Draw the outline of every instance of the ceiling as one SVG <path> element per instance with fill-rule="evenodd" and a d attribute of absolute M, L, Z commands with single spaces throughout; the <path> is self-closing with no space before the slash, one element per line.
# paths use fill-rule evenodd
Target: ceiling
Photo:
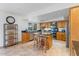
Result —
<path fill-rule="evenodd" d="M 0 11 L 6 12 L 10 13 L 15 14 L 26 16 L 30 14 L 33 15 L 37 15 L 37 12 L 39 16 L 40 15 L 46 14 L 46 12 L 50 13 L 48 12 L 53 12 L 57 10 L 63 9 L 69 7 L 70 5 L 74 5 L 72 3 L 68 4 L 70 3 L 0 3 Z M 75 2 L 75 4 L 76 4 L 76 3 Z M 39 11 L 39 12 L 38 13 L 38 11 Z M 60 12 L 60 14 L 61 14 L 61 13 Z"/>
<path fill-rule="evenodd" d="M 52 20 L 56 19 L 55 20 L 59 18 L 59 19 L 63 17 L 67 17 L 69 14 L 69 9 L 66 8 L 66 9 L 59 10 L 54 12 L 49 13 L 38 16 L 39 20 L 44 21 L 54 19 Z"/>
<path fill-rule="evenodd" d="M 7 12 L 15 14 L 23 15 L 27 15 L 32 12 L 39 11 L 37 10 L 43 9 L 52 5 L 54 4 L 51 3 L 0 3 L 0 11 Z"/>

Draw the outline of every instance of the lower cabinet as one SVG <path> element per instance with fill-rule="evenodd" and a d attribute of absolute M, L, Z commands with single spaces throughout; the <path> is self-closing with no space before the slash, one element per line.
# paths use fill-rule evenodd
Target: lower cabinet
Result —
<path fill-rule="evenodd" d="M 65 41 L 66 40 L 66 36 L 65 32 L 57 32 L 56 36 L 57 34 L 57 40 L 61 40 Z"/>
<path fill-rule="evenodd" d="M 47 36 L 48 48 L 51 48 L 52 46 L 52 42 L 53 38 L 52 40 L 52 35 L 47 35 Z"/>
<path fill-rule="evenodd" d="M 30 33 L 28 32 L 22 32 L 22 43 L 24 43 L 30 41 Z"/>

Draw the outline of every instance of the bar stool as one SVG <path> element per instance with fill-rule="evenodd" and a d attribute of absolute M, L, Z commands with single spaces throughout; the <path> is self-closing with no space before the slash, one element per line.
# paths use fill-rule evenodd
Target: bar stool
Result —
<path fill-rule="evenodd" d="M 33 34 L 34 39 L 33 37 L 34 41 L 34 46 L 35 48 L 39 48 L 39 34 Z"/>

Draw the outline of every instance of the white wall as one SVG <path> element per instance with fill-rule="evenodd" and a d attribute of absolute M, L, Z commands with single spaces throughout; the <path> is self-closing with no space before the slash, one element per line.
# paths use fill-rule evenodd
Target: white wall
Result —
<path fill-rule="evenodd" d="M 25 29 L 23 28 L 27 28 L 28 27 L 23 25 L 27 25 L 27 20 L 25 24 L 24 22 L 26 21 L 23 21 L 23 18 L 25 17 L 17 15 L 9 13 L 4 12 L 0 12 L 0 46 L 3 46 L 4 35 L 3 30 L 4 30 L 3 26 L 5 22 L 6 24 L 6 17 L 9 16 L 14 16 L 15 20 L 16 20 L 16 24 L 18 24 L 18 40 L 21 41 L 21 31 Z"/>

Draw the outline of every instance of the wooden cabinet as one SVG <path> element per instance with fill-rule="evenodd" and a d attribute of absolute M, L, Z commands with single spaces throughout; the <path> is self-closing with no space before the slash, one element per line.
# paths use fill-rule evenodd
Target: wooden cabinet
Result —
<path fill-rule="evenodd" d="M 57 32 L 56 36 L 57 34 L 57 40 L 61 40 L 65 41 L 66 40 L 66 36 L 65 32 Z"/>
<path fill-rule="evenodd" d="M 45 23 L 40 23 L 40 28 L 50 28 L 51 24 L 51 22 L 43 22 Z"/>
<path fill-rule="evenodd" d="M 59 32 L 56 33 L 57 39 L 57 40 L 61 40 L 61 33 Z"/>
<path fill-rule="evenodd" d="M 60 28 L 64 28 L 66 23 L 65 21 L 58 21 L 57 23 L 57 27 Z"/>
<path fill-rule="evenodd" d="M 22 43 L 28 42 L 30 39 L 30 33 L 28 32 L 22 32 Z"/>
<path fill-rule="evenodd" d="M 49 47 L 47 48 L 51 48 L 52 46 L 52 35 L 47 35 L 48 38 L 47 39 Z"/>

